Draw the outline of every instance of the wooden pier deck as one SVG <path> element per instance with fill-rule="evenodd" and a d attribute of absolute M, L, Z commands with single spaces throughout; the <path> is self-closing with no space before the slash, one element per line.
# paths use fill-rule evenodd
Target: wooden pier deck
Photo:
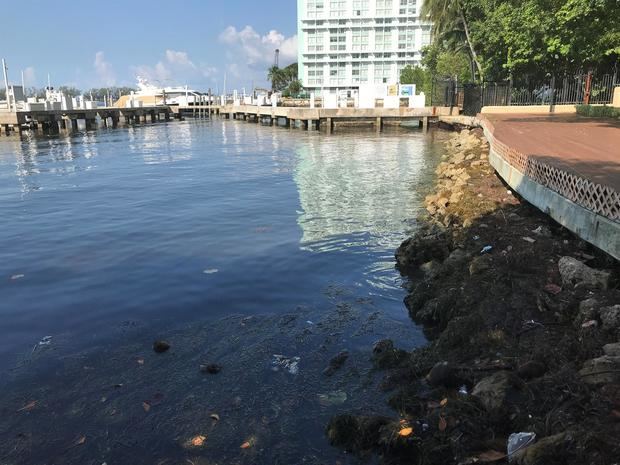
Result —
<path fill-rule="evenodd" d="M 399 124 L 409 121 L 419 121 L 425 128 L 431 120 L 436 120 L 441 117 L 458 114 L 458 109 L 445 107 L 405 108 L 375 108 L 371 109 L 345 108 L 332 109 L 300 107 L 281 107 L 246 105 L 202 105 L 194 106 L 158 105 L 126 108 L 112 107 L 103 107 L 91 109 L 53 110 L 35 110 L 11 112 L 0 109 L 0 129 L 7 133 L 25 128 L 36 129 L 77 129 L 78 120 L 83 120 L 87 128 L 94 128 L 101 120 L 106 126 L 115 127 L 119 124 L 150 122 L 168 120 L 172 117 L 179 119 L 184 117 L 207 118 L 218 115 L 230 119 L 242 119 L 247 121 L 262 122 L 273 125 L 280 124 L 289 127 L 299 127 L 310 130 L 323 128 L 330 134 L 337 124 L 372 124 L 379 130 L 386 124 Z"/>
<path fill-rule="evenodd" d="M 162 120 L 169 120 L 174 113 L 169 106 L 148 106 L 127 108 L 103 107 L 92 109 L 48 110 L 31 110 L 11 112 L 4 110 L 0 110 L 0 128 L 6 133 L 12 131 L 20 131 L 26 127 L 36 129 L 56 128 L 61 129 L 77 128 L 78 120 L 83 120 L 87 128 L 95 127 L 98 116 L 107 126 L 115 127 L 120 123 L 151 122 Z"/>
<path fill-rule="evenodd" d="M 399 124 L 406 121 L 421 121 L 424 126 L 428 125 L 429 120 L 458 113 L 458 109 L 448 107 L 402 108 L 374 108 L 370 109 L 350 108 L 340 108 L 334 109 L 299 107 L 278 107 L 241 105 L 237 106 L 227 105 L 220 108 L 220 114 L 229 119 L 241 119 L 253 121 L 266 121 L 275 125 L 278 119 L 282 119 L 287 127 L 301 127 L 309 130 L 323 128 L 329 133 L 333 130 L 336 124 L 343 123 L 353 124 L 358 123 L 373 124 L 378 130 L 385 124 Z"/>

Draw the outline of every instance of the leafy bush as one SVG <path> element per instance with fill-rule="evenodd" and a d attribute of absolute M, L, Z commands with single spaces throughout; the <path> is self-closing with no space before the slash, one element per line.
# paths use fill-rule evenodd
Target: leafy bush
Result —
<path fill-rule="evenodd" d="M 605 105 L 601 106 L 585 105 L 577 105 L 577 114 L 582 116 L 602 118 L 616 118 L 620 119 L 620 108 L 617 108 Z"/>

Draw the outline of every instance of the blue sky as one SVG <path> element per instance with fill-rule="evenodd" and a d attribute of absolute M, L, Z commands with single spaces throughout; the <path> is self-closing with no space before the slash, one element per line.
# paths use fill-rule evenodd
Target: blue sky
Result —
<path fill-rule="evenodd" d="M 164 85 L 185 84 L 201 89 L 210 87 L 221 91 L 226 73 L 228 89 L 262 85 L 266 85 L 266 70 L 272 63 L 275 48 L 281 48 L 281 66 L 296 61 L 296 0 L 168 0 L 112 0 L 101 2 L 66 0 L 49 1 L 33 0 L 18 2 L 0 0 L 2 20 L 0 31 L 0 56 L 7 60 L 10 81 L 20 85 L 22 69 L 25 73 L 26 86 L 45 86 L 50 72 L 53 85 L 72 85 L 83 89 L 114 85 L 135 85 L 135 76 L 140 75 Z"/>

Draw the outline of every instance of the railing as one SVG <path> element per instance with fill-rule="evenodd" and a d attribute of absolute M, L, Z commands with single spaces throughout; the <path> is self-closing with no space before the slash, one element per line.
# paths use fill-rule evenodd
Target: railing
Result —
<path fill-rule="evenodd" d="M 550 77 L 546 80 L 517 83 L 513 81 L 484 82 L 480 84 L 472 84 L 458 85 L 452 80 L 434 80 L 431 95 L 431 105 L 460 106 L 466 114 L 477 114 L 483 106 L 565 105 L 586 104 L 610 104 L 613 99 L 614 88 L 620 84 L 619 76 L 615 74 L 596 75 L 592 73 L 571 76 L 557 77 Z"/>

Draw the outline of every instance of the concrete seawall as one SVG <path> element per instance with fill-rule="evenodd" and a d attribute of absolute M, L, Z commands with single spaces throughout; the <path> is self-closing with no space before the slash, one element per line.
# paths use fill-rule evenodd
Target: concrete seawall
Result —
<path fill-rule="evenodd" d="M 601 177 L 591 170 L 588 177 L 548 161 L 553 157 L 545 155 L 544 148 L 534 156 L 530 153 L 521 151 L 498 135 L 493 121 L 483 116 L 480 121 L 490 145 L 490 161 L 492 165 L 509 186 L 529 202 L 550 216 L 556 221 L 585 240 L 620 260 L 620 196 L 614 186 L 619 181 L 617 167 L 610 168 L 607 160 L 596 165 L 599 169 L 604 169 L 609 182 L 601 183 Z M 555 135 L 549 131 L 544 135 L 552 139 Z M 593 161 L 589 160 L 591 166 Z"/>

